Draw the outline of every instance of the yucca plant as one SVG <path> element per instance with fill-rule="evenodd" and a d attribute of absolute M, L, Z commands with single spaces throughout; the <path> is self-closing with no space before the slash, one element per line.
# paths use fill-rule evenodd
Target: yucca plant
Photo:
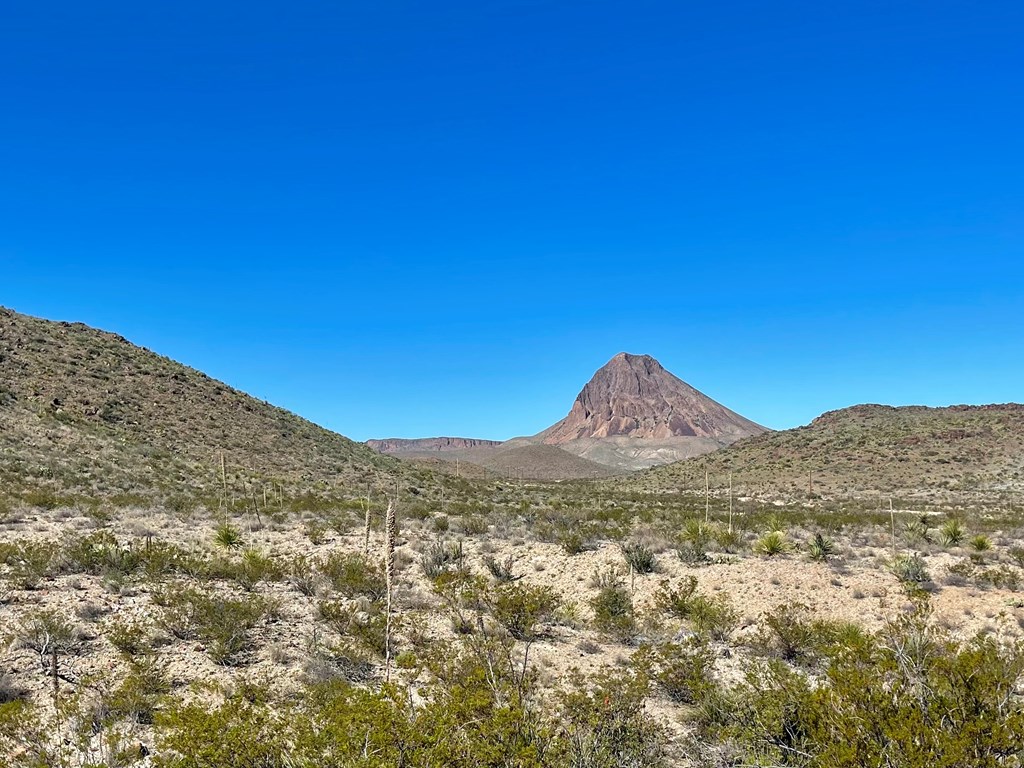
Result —
<path fill-rule="evenodd" d="M 982 552 L 990 550 L 992 546 L 990 539 L 985 534 L 978 534 L 970 538 L 969 542 L 969 546 L 977 552 Z"/>
<path fill-rule="evenodd" d="M 952 518 L 945 523 L 940 529 L 940 540 L 944 546 L 957 546 L 962 543 L 965 535 L 965 531 L 961 522 L 957 518 Z"/>
<path fill-rule="evenodd" d="M 789 544 L 786 539 L 785 533 L 777 530 L 773 530 L 767 532 L 754 543 L 753 550 L 757 553 L 770 557 L 785 553 L 789 548 Z"/>
<path fill-rule="evenodd" d="M 243 539 L 239 530 L 229 523 L 225 522 L 217 526 L 214 537 L 214 542 L 219 546 L 229 550 L 234 550 L 240 548 L 243 543 Z"/>
<path fill-rule="evenodd" d="M 638 574 L 647 574 L 654 571 L 656 558 L 652 549 L 641 543 L 637 542 L 622 544 L 620 548 L 624 558 L 632 570 Z"/>
<path fill-rule="evenodd" d="M 811 560 L 818 562 L 826 562 L 830 556 L 834 555 L 836 550 L 834 542 L 820 533 L 816 533 L 808 547 L 808 553 Z"/>

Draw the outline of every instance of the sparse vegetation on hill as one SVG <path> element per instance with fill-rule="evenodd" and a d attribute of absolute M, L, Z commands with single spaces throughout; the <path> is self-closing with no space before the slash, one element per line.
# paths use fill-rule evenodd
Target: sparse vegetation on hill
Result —
<path fill-rule="evenodd" d="M 631 477 L 557 483 L 529 482 L 510 473 L 477 479 L 383 457 L 104 333 L 4 314 L 0 342 L 6 396 L 0 407 L 0 719 L 0 768 L 323 766 L 686 767 L 765 765 L 817 768 L 877 765 L 1021 768 L 1024 763 L 1024 524 L 1012 467 L 1021 436 L 1018 405 L 976 409 L 850 409 L 790 433 L 757 437 L 719 454 Z M 945 472 L 970 466 L 978 487 L 941 485 Z M 93 407 L 115 397 L 125 417 L 106 419 Z M 825 463 L 811 475 L 812 493 L 800 492 L 811 458 Z M 870 467 L 876 485 L 855 485 Z M 704 466 L 711 468 L 711 493 L 704 494 Z M 771 478 L 755 493 L 748 477 Z"/>
<path fill-rule="evenodd" d="M 286 411 L 246 395 L 199 372 L 134 345 L 119 336 L 75 324 L 36 319 L 0 308 L 0 494 L 24 499 L 35 506 L 57 506 L 70 497 L 113 500 L 126 504 L 157 499 L 186 507 L 211 498 L 217 504 L 226 486 L 228 499 L 242 505 L 263 504 L 265 489 L 269 500 L 304 493 L 329 496 L 338 485 L 360 488 L 415 475 L 416 471 Z"/>
<path fill-rule="evenodd" d="M 863 405 L 824 414 L 805 427 L 755 436 L 709 455 L 645 471 L 624 479 L 618 487 L 654 493 L 671 489 L 697 491 L 703 488 L 706 470 L 712 475 L 720 492 L 730 472 L 736 485 L 745 495 L 813 499 L 823 495 L 835 498 L 875 498 L 877 504 L 887 505 L 890 496 L 925 495 L 951 497 L 981 493 L 990 497 L 1017 494 L 1024 485 L 1024 404 L 936 407 Z"/>

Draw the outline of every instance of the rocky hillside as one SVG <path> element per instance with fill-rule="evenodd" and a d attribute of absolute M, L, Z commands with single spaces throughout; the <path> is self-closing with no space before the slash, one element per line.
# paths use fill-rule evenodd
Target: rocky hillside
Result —
<path fill-rule="evenodd" d="M 621 481 L 633 490 L 703 489 L 705 468 L 712 474 L 714 486 L 721 487 L 730 471 L 737 489 L 751 493 L 829 496 L 885 494 L 1018 493 L 1024 489 L 1024 404 L 944 407 L 861 405 L 824 414 L 805 427 L 755 436 L 714 454 L 650 470 Z"/>
<path fill-rule="evenodd" d="M 222 454 L 232 493 L 249 493 L 258 484 L 286 485 L 296 490 L 352 484 L 360 486 L 409 471 L 395 460 L 212 379 L 202 373 L 134 345 L 121 337 L 76 323 L 50 322 L 0 308 L 0 496 L 42 492 L 109 497 L 123 495 L 160 498 L 218 493 L 221 482 L 220 458 Z"/>

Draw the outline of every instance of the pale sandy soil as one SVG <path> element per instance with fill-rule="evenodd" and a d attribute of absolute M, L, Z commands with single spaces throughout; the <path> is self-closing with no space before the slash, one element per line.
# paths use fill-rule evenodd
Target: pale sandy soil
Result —
<path fill-rule="evenodd" d="M 745 653 L 742 640 L 757 632 L 761 615 L 784 604 L 802 603 L 820 618 L 853 622 L 874 631 L 908 608 L 907 594 L 884 564 L 891 553 L 884 534 L 875 532 L 854 546 L 837 536 L 840 554 L 829 563 L 812 563 L 799 550 L 772 559 L 748 553 L 713 555 L 718 562 L 699 567 L 686 566 L 670 550 L 659 553 L 656 573 L 624 579 L 633 588 L 635 606 L 641 615 L 652 608 L 653 596 L 662 584 L 676 584 L 690 575 L 697 577 L 700 593 L 725 596 L 742 617 L 729 643 L 716 643 L 722 657 L 716 668 L 725 679 L 736 673 L 735 655 Z M 17 647 L 18 625 L 27 614 L 38 608 L 55 609 L 80 629 L 83 651 L 61 663 L 67 691 L 77 690 L 84 684 L 112 688 L 127 666 L 103 634 L 117 621 L 135 617 L 152 624 L 161 610 L 152 601 L 153 584 L 127 582 L 120 590 L 108 588 L 95 576 L 71 575 L 44 580 L 36 590 L 10 590 L 0 608 L 0 630 L 8 641 L 2 653 L 2 672 L 40 701 L 46 701 L 52 684 L 36 653 Z M 497 535 L 493 532 L 477 535 L 444 534 L 448 540 L 463 538 L 469 566 L 475 573 L 486 574 L 483 557 L 514 555 L 523 583 L 551 586 L 565 603 L 576 604 L 576 621 L 552 625 L 530 653 L 545 685 L 556 685 L 573 668 L 589 673 L 604 667 L 625 664 L 636 648 L 603 637 L 590 628 L 590 601 L 597 593 L 593 574 L 615 567 L 624 574 L 624 562 L 617 544 L 605 542 L 571 557 L 557 545 L 535 541 L 520 535 Z M 264 679 L 282 690 L 298 687 L 311 645 L 326 632 L 316 618 L 316 597 L 305 596 L 286 583 L 260 584 L 255 591 L 278 600 L 279 616 L 256 629 L 254 651 L 243 666 L 227 667 L 212 663 L 201 643 L 165 638 L 157 651 L 176 690 L 200 681 L 230 685 L 240 679 Z M 949 567 L 967 557 L 964 550 L 926 552 L 924 560 L 935 584 L 931 599 L 935 620 L 964 637 L 980 632 L 994 632 L 1009 638 L 1020 636 L 1024 622 L 1024 592 L 942 584 Z M 397 553 L 402 572 L 397 603 L 403 612 L 423 614 L 435 642 L 450 642 L 455 636 L 419 565 L 419 551 L 439 537 L 422 523 L 406 520 Z M 297 521 L 250 531 L 239 521 L 246 543 L 275 558 L 362 550 L 362 531 L 327 532 L 323 544 L 312 545 Z M 122 539 L 136 539 L 150 532 L 153 538 L 211 550 L 215 523 L 202 515 L 186 522 L 167 514 L 138 510 L 110 522 L 109 529 Z M 57 541 L 96 530 L 96 521 L 68 510 L 27 514 L 14 522 L 0 523 L 0 543 L 23 537 Z M 680 710 L 662 697 L 653 696 L 649 709 L 678 731 Z M 683 625 L 667 619 L 661 628 L 641 630 L 655 640 L 669 640 Z M 371 550 L 379 553 L 382 538 L 376 530 L 371 536 Z M 990 559 L 1017 541 L 1004 539 Z M 144 742 L 151 737 L 143 727 L 137 737 Z"/>

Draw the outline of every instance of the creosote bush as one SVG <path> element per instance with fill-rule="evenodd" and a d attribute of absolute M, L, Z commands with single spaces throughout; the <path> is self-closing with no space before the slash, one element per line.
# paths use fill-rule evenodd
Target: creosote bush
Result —
<path fill-rule="evenodd" d="M 628 642 L 633 638 L 636 632 L 636 623 L 632 599 L 628 591 L 619 581 L 607 583 L 601 587 L 598 593 L 590 602 L 590 606 L 594 613 L 594 627 L 599 631 L 623 642 Z"/>

